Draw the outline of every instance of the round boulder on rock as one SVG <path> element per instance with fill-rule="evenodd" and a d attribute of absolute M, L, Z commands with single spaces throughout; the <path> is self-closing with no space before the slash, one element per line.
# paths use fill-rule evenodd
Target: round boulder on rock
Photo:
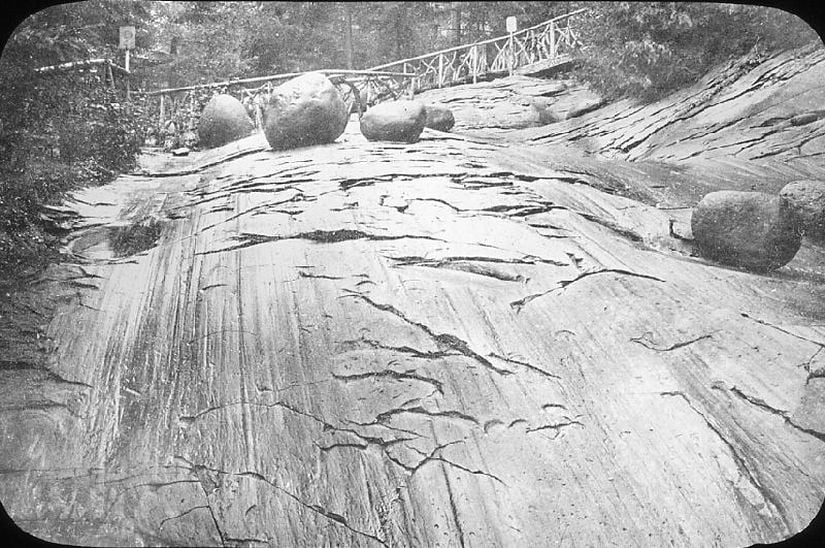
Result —
<path fill-rule="evenodd" d="M 329 143 L 335 140 L 344 132 L 349 118 L 346 104 L 331 81 L 323 73 L 308 73 L 285 83 L 274 90 L 265 108 L 263 118 L 265 135 L 271 147 L 276 150 L 282 150 L 306 146 Z"/>
<path fill-rule="evenodd" d="M 439 105 L 428 104 L 426 107 L 426 120 L 425 127 L 440 131 L 447 132 L 451 130 L 455 123 L 455 119 L 453 113 L 449 108 Z"/>
<path fill-rule="evenodd" d="M 241 102 L 232 96 L 224 94 L 219 94 L 212 97 L 202 111 L 198 128 L 199 145 L 204 148 L 214 148 L 248 136 L 254 131 L 254 125 Z"/>
<path fill-rule="evenodd" d="M 414 143 L 418 140 L 427 120 L 427 109 L 421 102 L 409 100 L 398 100 L 379 104 L 369 109 L 360 120 L 360 128 L 363 135 L 370 141 L 384 141 Z"/>
<path fill-rule="evenodd" d="M 691 226 L 695 242 L 701 254 L 709 259 L 757 272 L 766 272 L 783 266 L 793 258 L 801 245 L 801 236 L 798 230 L 795 214 L 786 201 L 778 196 L 758 192 L 718 191 L 707 194 L 692 211 Z"/>
<path fill-rule="evenodd" d="M 790 183 L 780 191 L 780 196 L 785 199 L 795 213 L 799 222 L 802 233 L 811 239 L 820 242 L 825 242 L 825 181 L 803 180 Z"/>

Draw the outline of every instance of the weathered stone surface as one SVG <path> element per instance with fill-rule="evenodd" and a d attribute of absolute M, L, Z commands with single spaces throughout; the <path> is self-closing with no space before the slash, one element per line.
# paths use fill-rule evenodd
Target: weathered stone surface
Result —
<path fill-rule="evenodd" d="M 668 219 L 690 224 L 690 205 L 717 188 L 768 188 L 767 167 L 784 179 L 769 191 L 776 196 L 788 180 L 825 179 L 814 173 L 788 177 L 787 156 L 767 155 L 714 188 L 708 182 L 721 164 L 698 164 L 703 171 L 688 178 L 684 162 L 626 162 L 576 150 L 587 137 L 559 147 L 436 134 L 414 147 L 365 142 L 354 120 L 340 145 L 273 154 L 262 134 L 180 159 L 160 152 L 141 155 L 143 173 L 75 192 L 73 200 L 50 214 L 70 220 L 73 259 L 26 286 L 42 296 L 0 300 L 0 333 L 29 334 L 30 347 L 0 352 L 0 469 L 0 502 L 22 528 L 45 539 L 77 545 L 269 545 L 402 546 L 711 545 L 738 546 L 781 541 L 809 524 L 825 494 L 825 391 L 819 378 L 825 368 L 825 248 L 804 245 L 780 275 L 760 276 L 684 259 L 687 243 L 668 235 Z M 746 151 L 780 142 L 752 119 L 734 128 Z M 109 239 L 150 217 L 162 223 L 134 245 L 132 228 L 121 261 Z M 680 146 L 718 153 L 713 127 L 687 134 Z M 798 165 L 820 170 L 821 139 L 805 143 Z M 451 101 L 459 132 L 464 124 L 507 122 L 509 115 L 470 118 Z M 749 93 L 711 108 L 726 112 L 738 104 L 749 113 L 762 106 Z M 630 146 L 646 134 L 627 108 L 628 125 L 619 144 Z M 594 148 L 606 133 L 623 127 L 619 117 L 592 129 Z M 645 114 L 647 124 L 677 124 L 674 110 Z M 53 319 L 27 316 L 43 301 L 55 307 Z M 798 143 L 823 131 L 819 123 L 793 134 Z M 501 89 L 500 113 L 522 106 Z M 786 77 L 786 63 L 752 86 Z M 821 89 L 821 71 L 810 78 L 811 89 Z M 694 107 L 699 128 L 707 104 Z"/>
<path fill-rule="evenodd" d="M 348 119 L 347 107 L 337 90 L 329 80 L 322 73 L 309 73 L 292 80 L 275 89 L 264 112 L 264 131 L 268 142 L 273 149 L 281 150 L 332 142 L 344 132 Z"/>
<path fill-rule="evenodd" d="M 254 130 L 254 126 L 241 102 L 232 96 L 224 94 L 219 94 L 211 98 L 202 112 L 198 129 L 199 143 L 202 148 L 214 148 L 247 136 Z"/>
<path fill-rule="evenodd" d="M 426 120 L 425 127 L 441 131 L 450 131 L 455 124 L 455 119 L 453 113 L 449 108 L 439 105 L 428 104 L 426 107 Z"/>
<path fill-rule="evenodd" d="M 801 245 L 801 237 L 797 229 L 793 211 L 781 197 L 758 192 L 718 191 L 707 194 L 692 212 L 691 225 L 695 240 L 701 254 L 716 261 L 760 272 L 776 269 L 788 263 L 795 255 Z"/>
<path fill-rule="evenodd" d="M 360 122 L 361 133 L 370 141 L 394 141 L 412 143 L 418 140 L 427 120 L 427 111 L 425 105 L 417 101 L 403 100 L 383 103 L 371 108 L 365 113 Z"/>
<path fill-rule="evenodd" d="M 800 224 L 800 228 L 803 234 L 816 241 L 825 242 L 825 181 L 803 180 L 790 183 L 780 191 L 780 196 L 786 200 L 795 213 Z"/>

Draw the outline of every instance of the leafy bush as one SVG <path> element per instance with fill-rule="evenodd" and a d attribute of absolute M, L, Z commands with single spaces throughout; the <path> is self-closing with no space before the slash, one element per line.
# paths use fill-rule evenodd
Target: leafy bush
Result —
<path fill-rule="evenodd" d="M 590 5 L 588 15 L 581 23 L 584 62 L 580 75 L 607 98 L 630 96 L 646 101 L 653 101 L 684 86 L 695 83 L 714 65 L 752 51 L 762 53 L 794 48 L 819 39 L 815 31 L 793 14 L 772 8 L 733 4 L 652 2 L 648 3 L 614 2 L 598 2 Z"/>
<path fill-rule="evenodd" d="M 57 202 L 68 191 L 85 184 L 98 183 L 111 179 L 116 173 L 133 169 L 141 141 L 135 116 L 130 105 L 124 104 L 122 91 L 103 85 L 99 76 L 86 70 L 65 72 L 39 76 L 21 72 L 16 79 L 3 79 L 0 83 L 0 101 L 4 106 L 0 119 L 0 231 L 5 233 L 0 240 L 0 261 L 7 266 L 22 263 L 47 240 L 39 226 L 41 205 Z"/>

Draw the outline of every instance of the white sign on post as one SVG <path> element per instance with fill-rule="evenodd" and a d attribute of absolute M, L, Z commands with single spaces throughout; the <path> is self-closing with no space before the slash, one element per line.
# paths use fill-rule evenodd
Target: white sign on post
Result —
<path fill-rule="evenodd" d="M 505 19 L 506 25 L 506 29 L 508 33 L 513 33 L 517 31 L 517 18 L 514 16 L 510 16 Z"/>
<path fill-rule="evenodd" d="M 129 50 L 135 48 L 135 26 L 124 26 L 119 28 L 119 49 L 125 49 Z"/>
<path fill-rule="evenodd" d="M 125 60 L 124 67 L 127 73 L 130 73 L 130 51 L 135 48 L 135 26 L 123 26 L 119 28 L 119 49 L 125 49 Z M 127 101 L 130 97 L 130 84 L 128 76 L 125 81 L 126 83 L 126 93 Z"/>

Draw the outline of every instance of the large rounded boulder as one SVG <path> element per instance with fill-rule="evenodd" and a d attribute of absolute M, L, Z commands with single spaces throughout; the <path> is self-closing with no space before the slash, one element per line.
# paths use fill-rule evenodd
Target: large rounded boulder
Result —
<path fill-rule="evenodd" d="M 449 108 L 439 105 L 428 104 L 426 107 L 426 118 L 425 127 L 440 131 L 447 132 L 451 130 L 455 123 L 455 119 L 453 113 Z"/>
<path fill-rule="evenodd" d="M 379 104 L 369 109 L 360 120 L 360 129 L 363 135 L 370 141 L 384 141 L 413 143 L 417 141 L 425 126 L 427 115 L 426 107 L 418 101 L 406 100 L 398 100 Z"/>
<path fill-rule="evenodd" d="M 281 150 L 333 142 L 344 132 L 349 119 L 347 107 L 340 94 L 328 78 L 321 73 L 308 73 L 275 88 L 265 108 L 263 118 L 265 135 L 271 147 L 276 150 Z"/>
<path fill-rule="evenodd" d="M 792 259 L 800 247 L 801 239 L 794 212 L 786 201 L 778 196 L 757 192 L 719 191 L 707 194 L 692 211 L 691 225 L 694 239 L 700 253 L 709 259 L 757 272 L 766 272 L 783 266 Z"/>
<path fill-rule="evenodd" d="M 254 125 L 242 103 L 237 99 L 227 94 L 219 94 L 212 97 L 202 111 L 198 128 L 198 141 L 200 146 L 204 148 L 213 148 L 250 135 L 254 129 Z"/>
<path fill-rule="evenodd" d="M 790 183 L 781 189 L 780 194 L 794 211 L 797 217 L 802 233 L 814 241 L 825 242 L 825 181 L 803 180 Z"/>

